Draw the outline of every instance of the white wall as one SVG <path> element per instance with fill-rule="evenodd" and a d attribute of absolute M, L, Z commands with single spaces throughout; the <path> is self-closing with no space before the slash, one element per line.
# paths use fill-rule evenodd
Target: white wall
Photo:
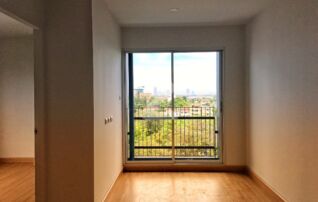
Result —
<path fill-rule="evenodd" d="M 35 136 L 35 155 L 36 167 L 35 184 L 36 200 L 41 201 L 45 201 L 47 196 L 47 190 L 48 186 L 47 177 L 47 169 L 48 165 L 46 156 L 47 152 L 48 144 L 46 140 L 47 125 L 46 100 L 46 76 L 44 42 L 44 18 L 44 2 L 48 2 L 41 0 L 27 0 L 23 1 L 17 0 L 0 0 L 0 10 L 12 17 L 28 24 L 35 26 L 40 29 L 34 30 L 34 44 L 35 66 L 34 66 L 36 75 L 35 78 L 35 107 L 35 128 L 37 128 L 37 136 Z"/>
<path fill-rule="evenodd" d="M 120 98 L 121 94 L 121 54 L 120 33 L 120 29 L 112 17 L 107 8 L 104 0 L 93 0 L 93 47 L 94 69 L 94 173 L 95 201 L 99 202 L 103 200 L 110 188 L 122 170 L 122 142 L 121 119 L 121 102 Z M 105 116 L 113 116 L 114 121 L 106 125 L 104 123 Z"/>
<path fill-rule="evenodd" d="M 94 115 L 93 80 L 92 25 L 92 17 L 91 0 L 77 0 L 73 1 L 57 0 L 48 0 L 44 3 L 47 7 L 45 15 L 46 22 L 44 39 L 45 39 L 45 106 L 45 120 L 46 124 L 45 133 L 46 143 L 45 147 L 46 155 L 46 168 L 45 172 L 47 183 L 42 186 L 47 186 L 47 199 L 42 201 L 51 201 L 84 202 L 93 201 L 94 195 Z"/>
<path fill-rule="evenodd" d="M 284 198 L 288 201 L 303 202 L 318 201 L 318 160 L 317 156 L 318 152 L 318 44 L 318 0 L 281 0 L 275 2 L 273 6 L 261 14 L 247 28 L 248 52 L 248 72 L 249 76 L 248 117 L 248 163 L 249 167 Z"/>
<path fill-rule="evenodd" d="M 158 27 L 150 28 L 123 28 L 122 33 L 122 46 L 124 50 L 169 50 L 173 49 L 182 50 L 212 50 L 225 49 L 225 66 L 224 71 L 225 75 L 224 82 L 224 129 L 223 133 L 224 147 L 224 164 L 229 165 L 246 165 L 245 134 L 245 114 L 244 63 L 245 41 L 244 28 L 240 26 L 223 26 L 218 27 L 184 27 L 162 28 Z"/>
<path fill-rule="evenodd" d="M 92 15 L 91 0 L 77 0 L 73 1 L 57 0 L 9 0 L 0 0 L 0 10 L 4 10 L 12 16 L 40 28 L 35 31 L 36 55 L 35 61 L 36 75 L 36 89 L 35 94 L 36 110 L 36 126 L 39 134 L 35 137 L 36 145 L 36 197 L 38 201 L 73 201 L 80 202 L 93 201 L 94 195 L 94 122 L 93 79 L 92 26 Z"/>
<path fill-rule="evenodd" d="M 1 38 L 0 41 L 0 158 L 34 157 L 34 77 L 34 55 L 33 40 L 32 36 L 25 36 L 27 37 L 9 38 Z"/>

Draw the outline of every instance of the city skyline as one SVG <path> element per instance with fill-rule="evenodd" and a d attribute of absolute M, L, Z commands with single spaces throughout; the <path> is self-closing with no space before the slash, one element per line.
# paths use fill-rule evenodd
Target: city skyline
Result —
<path fill-rule="evenodd" d="M 134 90 L 138 92 L 143 93 L 150 94 L 154 96 L 171 96 L 171 91 L 169 90 L 165 91 L 167 92 L 162 92 L 158 91 L 158 88 L 156 86 L 154 87 L 152 92 L 146 92 L 142 89 L 144 89 L 144 86 L 138 86 L 140 87 L 136 87 Z M 186 93 L 182 94 L 176 94 L 174 95 L 181 96 L 214 96 L 217 94 L 197 94 L 194 90 L 188 89 L 186 89 Z"/>
<path fill-rule="evenodd" d="M 193 53 L 174 53 L 174 85 L 175 95 L 179 96 L 202 95 L 207 95 L 214 96 L 217 92 L 217 52 L 195 52 Z M 144 93 L 150 93 L 154 95 L 169 96 L 172 90 L 171 81 L 171 53 L 134 53 L 134 83 L 135 89 L 144 87 Z"/>

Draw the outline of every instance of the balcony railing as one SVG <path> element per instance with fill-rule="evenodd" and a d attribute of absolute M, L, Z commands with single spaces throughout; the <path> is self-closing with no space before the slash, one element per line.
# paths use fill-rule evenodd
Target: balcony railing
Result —
<path fill-rule="evenodd" d="M 177 159 L 217 159 L 218 157 L 217 139 L 218 131 L 216 131 L 216 127 L 215 108 L 211 107 L 178 107 L 174 108 L 168 107 L 146 107 L 142 108 L 136 108 L 134 112 L 134 159 L 169 159 L 174 156 Z"/>

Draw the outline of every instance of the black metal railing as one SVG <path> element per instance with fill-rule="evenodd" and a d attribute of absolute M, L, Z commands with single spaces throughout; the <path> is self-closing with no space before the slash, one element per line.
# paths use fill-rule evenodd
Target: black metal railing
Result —
<path fill-rule="evenodd" d="M 178 107 L 174 108 L 168 107 L 143 107 L 141 108 L 136 108 L 134 112 L 134 158 L 137 159 L 150 159 L 148 158 L 159 159 L 172 158 L 172 156 L 182 159 L 195 158 L 218 158 L 217 138 L 218 132 L 216 128 L 215 108 L 211 107 Z M 175 151 L 173 155 L 172 151 Z"/>

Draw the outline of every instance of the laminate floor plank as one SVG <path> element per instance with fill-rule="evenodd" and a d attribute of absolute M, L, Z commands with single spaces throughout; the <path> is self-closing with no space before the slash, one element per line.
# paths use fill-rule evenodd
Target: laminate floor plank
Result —
<path fill-rule="evenodd" d="M 137 172 L 135 173 L 124 173 L 120 176 L 108 195 L 106 202 L 213 202 L 247 202 L 245 201 L 256 202 L 260 201 L 263 202 L 278 201 L 274 198 L 270 194 L 254 183 L 247 175 L 235 173 L 194 173 L 188 172 L 182 173 L 178 172 L 174 173 L 169 172 L 165 173 L 164 172 L 144 173 Z"/>
<path fill-rule="evenodd" d="M 0 202 L 31 202 L 35 201 L 35 167 L 30 163 L 9 163 L 7 164 L 0 164 Z"/>

